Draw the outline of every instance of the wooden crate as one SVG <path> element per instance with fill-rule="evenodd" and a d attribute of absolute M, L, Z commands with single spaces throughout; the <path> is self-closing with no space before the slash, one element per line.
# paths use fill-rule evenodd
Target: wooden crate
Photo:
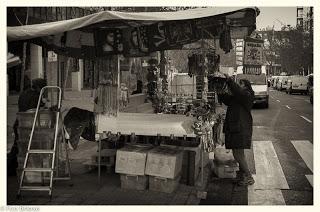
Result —
<path fill-rule="evenodd" d="M 117 150 L 116 157 L 116 163 L 115 172 L 117 173 L 129 175 L 145 175 L 145 169 L 147 157 L 147 154 L 152 147 L 153 146 L 147 145 L 129 145 Z"/>
<path fill-rule="evenodd" d="M 111 165 L 112 166 L 116 165 L 115 164 L 115 158 L 117 150 L 115 149 L 102 149 L 101 152 L 101 162 L 103 163 L 107 163 Z M 91 156 L 92 160 L 92 163 L 98 163 L 98 159 L 99 153 L 95 153 Z"/>
<path fill-rule="evenodd" d="M 101 160 L 100 164 L 101 166 L 105 166 L 107 169 L 107 173 L 114 173 L 115 169 L 115 163 L 116 149 L 102 149 L 101 152 Z M 84 165 L 90 170 L 94 169 L 94 168 L 98 167 L 98 153 L 94 153 L 96 154 L 91 155 L 91 161 L 86 161 L 82 164 Z"/>
<path fill-rule="evenodd" d="M 163 178 L 159 177 L 149 176 L 149 190 L 154 191 L 167 193 L 171 193 L 175 191 L 179 185 L 179 180 L 180 182 L 181 175 L 178 175 L 175 179 Z"/>
<path fill-rule="evenodd" d="M 141 190 L 146 190 L 148 187 L 148 176 L 144 175 L 132 175 L 120 174 L 121 186 L 122 189 L 126 189 Z"/>
<path fill-rule="evenodd" d="M 221 163 L 217 161 L 214 160 L 214 167 L 213 169 L 215 174 L 220 178 L 235 178 L 236 176 L 236 171 L 240 170 L 239 169 L 239 166 L 237 162 L 235 161 L 230 161 L 227 163 Z"/>
<path fill-rule="evenodd" d="M 166 178 L 173 179 L 177 177 L 180 172 L 181 174 L 183 155 L 183 151 L 181 150 L 169 148 L 167 147 L 159 146 L 149 151 L 148 154 L 146 166 L 146 174 L 148 175 Z"/>

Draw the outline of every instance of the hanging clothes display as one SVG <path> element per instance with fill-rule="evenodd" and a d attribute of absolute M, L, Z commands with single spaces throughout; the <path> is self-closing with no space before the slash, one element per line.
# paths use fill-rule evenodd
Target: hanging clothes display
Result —
<path fill-rule="evenodd" d="M 117 85 L 105 84 L 100 84 L 98 87 L 96 96 L 94 101 L 95 103 L 94 112 L 96 113 L 100 113 L 105 114 L 111 116 L 116 116 L 117 114 L 118 109 L 117 96 L 118 89 Z"/>
<path fill-rule="evenodd" d="M 232 48 L 233 48 L 231 38 L 230 26 L 226 24 L 224 24 L 223 27 L 222 33 L 220 34 L 219 45 L 220 43 L 220 48 L 224 50 L 225 53 L 229 53 Z"/>
<path fill-rule="evenodd" d="M 95 65 L 97 68 L 99 77 L 98 82 L 98 86 L 96 91 L 96 95 L 94 101 L 94 112 L 99 113 L 105 114 L 109 116 L 116 116 L 118 111 L 118 78 L 116 65 L 117 56 L 113 57 L 108 57 L 105 59 L 99 59 L 95 61 Z"/>

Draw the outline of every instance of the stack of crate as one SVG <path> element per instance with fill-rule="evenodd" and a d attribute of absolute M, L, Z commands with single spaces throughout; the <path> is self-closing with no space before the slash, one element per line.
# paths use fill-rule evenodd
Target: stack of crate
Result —
<path fill-rule="evenodd" d="M 55 129 L 54 128 L 54 121 L 55 117 L 52 111 L 47 110 L 39 111 L 39 118 L 36 123 L 31 146 L 30 149 L 52 149 L 53 147 Z M 19 123 L 18 130 L 18 134 L 19 138 L 17 141 L 19 152 L 17 156 L 18 164 L 17 173 L 20 177 L 23 166 L 29 142 L 30 136 L 35 114 L 33 110 L 29 112 L 17 112 L 17 118 Z M 50 160 L 49 155 L 33 155 L 29 157 L 28 163 L 28 167 L 39 167 L 48 168 L 52 165 L 48 163 Z M 34 183 L 35 182 L 42 182 L 44 177 L 48 177 L 48 173 L 32 172 L 28 172 L 25 176 L 26 182 Z"/>
<path fill-rule="evenodd" d="M 145 175 L 147 156 L 148 152 L 153 148 L 149 145 L 135 145 L 129 145 L 117 150 L 116 157 L 116 163 L 115 172 L 120 174 L 121 184 L 121 188 L 128 189 L 142 190 L 146 190 L 148 186 L 148 176 Z"/>
<path fill-rule="evenodd" d="M 149 190 L 161 192 L 170 193 L 174 192 L 178 187 L 181 176 L 182 169 L 183 151 L 166 147 L 160 146 L 149 151 L 148 154 L 146 166 L 146 174 L 149 175 Z"/>

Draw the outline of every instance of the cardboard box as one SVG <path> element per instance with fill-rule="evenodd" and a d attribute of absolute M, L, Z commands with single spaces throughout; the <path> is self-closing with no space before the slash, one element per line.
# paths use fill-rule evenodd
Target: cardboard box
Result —
<path fill-rule="evenodd" d="M 180 182 L 181 175 L 178 175 L 175 179 L 163 178 L 159 177 L 149 176 L 149 190 L 154 191 L 167 193 L 171 193 L 175 191 L 179 185 L 179 180 Z"/>
<path fill-rule="evenodd" d="M 183 158 L 182 165 L 181 178 L 180 182 L 189 185 L 193 186 L 195 183 L 199 173 L 199 169 L 201 165 L 201 147 L 200 145 L 196 147 L 190 147 L 178 146 L 162 144 L 160 145 L 163 146 L 170 148 L 181 150 L 183 151 Z"/>
<path fill-rule="evenodd" d="M 116 163 L 115 172 L 117 173 L 129 175 L 145 175 L 145 170 L 147 158 L 147 154 L 152 147 L 153 146 L 147 145 L 129 145 L 117 150 L 116 157 Z"/>
<path fill-rule="evenodd" d="M 174 149 L 166 147 L 159 146 L 149 151 L 147 159 L 146 168 L 146 174 L 152 176 L 162 177 L 165 178 L 174 179 L 181 173 L 182 167 L 183 152 L 182 150 Z"/>
<path fill-rule="evenodd" d="M 148 186 L 148 176 L 144 175 L 129 175 L 121 174 L 120 176 L 121 184 L 121 188 L 124 189 L 142 190 L 146 190 Z"/>

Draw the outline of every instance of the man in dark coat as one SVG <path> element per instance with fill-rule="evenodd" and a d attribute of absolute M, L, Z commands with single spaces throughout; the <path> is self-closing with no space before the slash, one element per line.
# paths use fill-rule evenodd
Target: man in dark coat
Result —
<path fill-rule="evenodd" d="M 240 181 L 237 183 L 240 185 L 250 185 L 254 184 L 254 180 L 248 167 L 244 152 L 244 149 L 250 149 L 252 141 L 252 126 L 253 122 L 252 120 L 251 109 L 253 105 L 254 95 L 251 85 L 249 81 L 244 79 L 239 81 L 239 85 L 235 82 L 229 77 L 227 77 L 226 83 L 230 92 L 228 93 L 219 94 L 219 98 L 224 104 L 228 106 L 226 116 L 224 127 L 225 139 L 225 145 L 227 149 L 232 149 L 235 160 L 239 163 L 240 169 L 238 173 L 238 177 Z"/>

